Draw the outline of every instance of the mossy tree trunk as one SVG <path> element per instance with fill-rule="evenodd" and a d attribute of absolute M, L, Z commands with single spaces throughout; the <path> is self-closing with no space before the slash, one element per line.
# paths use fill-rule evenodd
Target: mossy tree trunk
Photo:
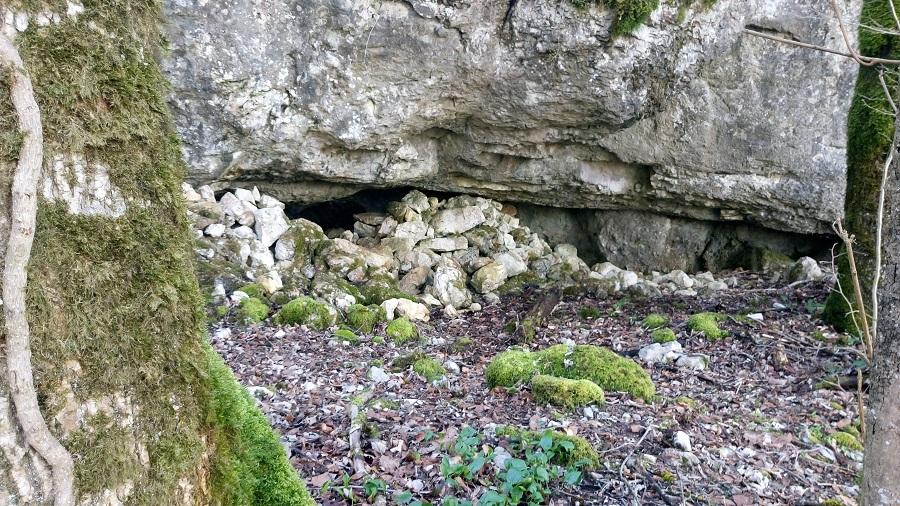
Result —
<path fill-rule="evenodd" d="M 880 68 L 861 66 L 859 72 L 847 124 L 848 135 L 847 158 L 847 188 L 845 200 L 845 229 L 855 237 L 854 249 L 865 303 L 870 305 L 874 259 L 875 231 L 879 189 L 881 184 L 883 165 L 894 134 L 894 117 L 879 78 Z M 862 55 L 890 58 L 900 58 L 900 38 L 866 28 L 866 26 L 892 28 L 895 24 L 888 0 L 865 0 L 860 17 L 859 50 Z M 841 331 L 858 332 L 849 316 L 850 307 L 842 296 L 834 291 L 826 302 L 824 318 Z M 837 263 L 840 286 L 847 297 L 852 300 L 853 290 L 846 257 L 842 256 Z M 896 90 L 896 72 L 884 72 L 889 90 Z"/>
<path fill-rule="evenodd" d="M 864 504 L 868 506 L 900 504 L 900 153 L 894 153 L 888 175 L 885 195 L 883 252 L 883 274 L 879 287 L 880 315 L 879 332 L 876 339 L 866 423 L 866 449 L 863 472 L 862 495 Z M 897 122 L 896 134 L 900 142 L 900 122 Z"/>
<path fill-rule="evenodd" d="M 192 267 L 192 241 L 179 192 L 184 166 L 164 97 L 168 88 L 155 59 L 161 56 L 160 9 L 155 0 L 86 0 L 82 11 L 57 0 L 13 0 L 0 6 L 30 20 L 28 28 L 12 40 L 30 74 L 43 121 L 44 158 L 33 250 L 28 267 L 26 313 L 31 332 L 32 364 L 41 415 L 75 462 L 75 492 L 78 504 L 308 504 L 312 503 L 268 423 L 205 339 L 202 302 Z M 40 456 L 27 446 L 10 401 L 5 374 L 0 375 L 0 504 L 50 504 L 54 493 L 50 470 Z M 10 177 L 22 144 L 9 96 L 9 75 L 0 74 L 0 244 L 7 243 L 10 207 Z M 0 320 L 0 341 L 8 341 L 3 324 Z"/>

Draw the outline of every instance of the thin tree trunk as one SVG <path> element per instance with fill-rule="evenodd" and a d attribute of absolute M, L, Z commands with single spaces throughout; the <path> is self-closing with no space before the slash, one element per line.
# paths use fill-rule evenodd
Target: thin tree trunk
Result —
<path fill-rule="evenodd" d="M 881 283 L 879 289 L 879 331 L 876 338 L 869 396 L 869 406 L 866 417 L 866 427 L 864 471 L 861 493 L 865 506 L 900 504 L 900 156 L 895 151 L 886 180 L 883 232 L 883 266 Z M 900 120 L 895 129 L 895 147 L 900 136 Z"/>
<path fill-rule="evenodd" d="M 12 184 L 10 203 L 10 223 L 3 274 L 2 298 L 6 329 L 6 348 L 8 381 L 18 423 L 27 442 L 52 468 L 54 504 L 58 506 L 74 505 L 74 465 L 71 455 L 50 432 L 39 408 L 32 372 L 29 325 L 26 316 L 25 289 L 27 285 L 27 268 L 30 258 L 36 223 L 37 187 L 43 156 L 43 141 L 40 114 L 30 81 L 18 52 L 10 40 L 0 33 L 0 64 L 9 68 L 11 80 L 10 97 L 19 119 L 19 127 L 24 136 Z"/>

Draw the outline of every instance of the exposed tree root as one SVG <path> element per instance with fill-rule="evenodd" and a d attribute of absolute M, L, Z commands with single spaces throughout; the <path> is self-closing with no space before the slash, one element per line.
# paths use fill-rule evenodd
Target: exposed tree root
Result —
<path fill-rule="evenodd" d="M 9 68 L 11 80 L 11 101 L 17 113 L 20 129 L 24 136 L 12 184 L 10 203 L 10 226 L 2 282 L 2 295 L 7 337 L 6 346 L 9 385 L 17 419 L 26 441 L 52 468 L 54 502 L 56 506 L 74 506 L 74 465 L 71 455 L 50 432 L 40 411 L 34 385 L 31 361 L 30 331 L 26 315 L 27 268 L 30 258 L 35 229 L 37 202 L 37 184 L 42 167 L 43 142 L 40 112 L 35 100 L 31 82 L 19 53 L 9 39 L 0 33 L 0 64 Z"/>

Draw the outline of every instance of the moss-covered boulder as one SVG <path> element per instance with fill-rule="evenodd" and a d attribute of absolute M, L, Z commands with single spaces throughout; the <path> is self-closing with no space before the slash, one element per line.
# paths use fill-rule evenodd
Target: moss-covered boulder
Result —
<path fill-rule="evenodd" d="M 394 320 L 386 327 L 385 333 L 394 343 L 401 344 L 417 339 L 419 336 L 418 329 L 409 319 L 402 317 Z"/>
<path fill-rule="evenodd" d="M 297 325 L 301 324 L 317 330 L 323 330 L 331 326 L 335 323 L 335 316 L 331 309 L 325 304 L 310 297 L 300 297 L 291 301 L 280 309 L 276 314 L 275 319 L 276 323 L 283 325 Z"/>
<path fill-rule="evenodd" d="M 427 381 L 432 382 L 440 379 L 446 375 L 446 369 L 436 360 L 430 357 L 417 360 L 413 365 L 413 371 L 427 380 Z"/>
<path fill-rule="evenodd" d="M 529 382 L 537 371 L 536 358 L 533 353 L 522 350 L 513 349 L 502 352 L 494 357 L 485 369 L 485 376 L 487 384 L 491 388 L 499 386 L 504 387 L 513 387 L 518 384 Z"/>
<path fill-rule="evenodd" d="M 269 313 L 269 306 L 262 300 L 254 297 L 250 297 L 242 300 L 239 304 L 237 312 L 241 320 L 246 323 L 259 323 L 266 319 Z"/>
<path fill-rule="evenodd" d="M 676 341 L 677 337 L 674 331 L 671 328 L 665 327 L 663 328 L 659 328 L 655 330 L 651 333 L 651 339 L 653 343 L 658 343 L 662 344 L 670 342 Z"/>
<path fill-rule="evenodd" d="M 537 401 L 567 408 L 573 408 L 591 404 L 602 404 L 604 400 L 604 394 L 602 389 L 590 380 L 576 380 L 546 375 L 535 375 L 531 381 L 531 391 Z"/>
<path fill-rule="evenodd" d="M 535 375 L 540 374 L 576 380 L 590 380 L 603 390 L 628 393 L 635 397 L 650 400 L 655 394 L 655 388 L 647 372 L 633 360 L 620 356 L 606 348 L 590 345 L 569 346 L 562 344 L 539 351 L 508 350 L 497 355 L 485 369 L 485 377 L 489 387 L 501 386 L 512 387 L 518 384 L 529 384 Z"/>
<path fill-rule="evenodd" d="M 339 341 L 348 343 L 352 345 L 356 345 L 360 343 L 360 339 L 352 330 L 345 328 L 341 328 L 334 332 L 333 337 Z"/>
<path fill-rule="evenodd" d="M 641 399 L 650 400 L 655 394 L 655 387 L 648 373 L 633 360 L 621 356 L 606 348 L 590 345 L 577 345 L 573 347 L 563 344 L 550 347 L 538 353 L 539 370 L 543 373 L 565 378 L 591 380 L 606 391 L 624 392 Z"/>
<path fill-rule="evenodd" d="M 716 341 L 728 336 L 728 332 L 721 329 L 718 324 L 725 319 L 724 315 L 717 313 L 706 312 L 696 314 L 690 317 L 688 321 L 688 327 L 692 330 L 701 334 L 708 339 L 712 341 Z"/>
<path fill-rule="evenodd" d="M 236 291 L 240 291 L 247 294 L 250 298 L 263 299 L 266 297 L 267 293 L 259 283 L 250 283 L 241 286 L 236 289 Z"/>
<path fill-rule="evenodd" d="M 667 317 L 663 315 L 654 313 L 648 315 L 642 320 L 641 325 L 646 328 L 651 330 L 660 328 L 668 324 L 669 321 Z"/>
<path fill-rule="evenodd" d="M 359 304 L 354 304 L 349 307 L 346 312 L 346 323 L 356 331 L 365 334 L 371 334 L 377 324 L 385 319 L 385 312 L 380 306 L 374 305 L 366 306 Z"/>

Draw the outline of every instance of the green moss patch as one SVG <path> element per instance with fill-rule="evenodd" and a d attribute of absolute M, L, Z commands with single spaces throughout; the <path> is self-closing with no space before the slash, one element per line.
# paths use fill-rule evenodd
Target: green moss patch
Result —
<path fill-rule="evenodd" d="M 264 299 L 267 295 L 265 291 L 261 285 L 257 283 L 248 283 L 236 289 L 245 293 L 251 298 Z"/>
<path fill-rule="evenodd" d="M 709 340 L 714 341 L 720 340 L 729 335 L 727 331 L 720 329 L 718 323 L 724 320 L 725 316 L 718 313 L 705 312 L 696 314 L 690 317 L 688 321 L 688 327 L 692 330 L 700 333 Z"/>
<path fill-rule="evenodd" d="M 674 341 L 678 338 L 675 333 L 671 328 L 660 328 L 655 330 L 651 334 L 651 339 L 653 343 L 666 343 Z"/>
<path fill-rule="evenodd" d="M 334 332 L 333 337 L 337 339 L 338 341 L 347 342 L 353 345 L 358 345 L 360 341 L 359 337 L 351 330 L 346 328 L 342 328 Z"/>
<path fill-rule="evenodd" d="M 512 387 L 516 384 L 528 384 L 537 373 L 576 380 L 589 380 L 604 390 L 628 393 L 636 397 L 649 400 L 655 395 L 655 388 L 647 372 L 632 360 L 618 355 L 608 349 L 591 345 L 579 345 L 572 347 L 563 344 L 550 347 L 541 351 L 531 352 L 519 350 L 508 350 L 497 355 L 485 369 L 485 376 L 489 387 L 499 386 Z"/>
<path fill-rule="evenodd" d="M 294 325 L 301 324 L 317 330 L 323 330 L 329 327 L 335 323 L 334 316 L 325 304 L 310 297 L 301 297 L 291 301 L 280 309 L 275 317 L 276 323 L 284 325 Z"/>
<path fill-rule="evenodd" d="M 530 352 L 521 350 L 507 350 L 495 356 L 485 369 L 485 377 L 488 385 L 491 389 L 498 386 L 507 387 L 513 387 L 520 383 L 528 383 L 537 371 L 536 358 L 534 354 Z"/>
<path fill-rule="evenodd" d="M 432 382 L 440 379 L 446 375 L 446 370 L 439 362 L 432 358 L 423 358 L 416 361 L 413 365 L 413 371 L 426 379 L 427 381 Z"/>
<path fill-rule="evenodd" d="M 265 302 L 257 298 L 251 297 L 241 301 L 238 308 L 238 314 L 243 322 L 248 323 L 259 323 L 267 318 L 269 311 L 269 307 Z"/>
<path fill-rule="evenodd" d="M 537 401 L 543 403 L 547 403 L 568 408 L 573 408 L 591 404 L 602 404 L 604 400 L 603 390 L 590 380 L 575 380 L 545 375 L 535 375 L 531 381 L 531 390 Z"/>
<path fill-rule="evenodd" d="M 397 344 L 402 344 L 417 339 L 419 335 L 416 326 L 407 317 L 402 317 L 394 320 L 385 328 L 385 335 Z"/>
<path fill-rule="evenodd" d="M 386 316 L 383 308 L 379 306 L 375 305 L 367 307 L 360 304 L 353 304 L 347 309 L 346 316 L 346 321 L 349 326 L 359 332 L 365 334 L 371 334 L 378 323 L 384 320 Z"/>
<path fill-rule="evenodd" d="M 615 21 L 613 27 L 613 35 L 619 35 L 630 33 L 648 19 L 650 15 L 659 5 L 659 0 L 602 0 L 607 7 L 615 11 Z M 584 7 L 597 0 L 569 0 L 578 7 Z"/>
<path fill-rule="evenodd" d="M 666 316 L 659 314 L 654 313 L 647 316 L 642 320 L 641 325 L 648 329 L 657 329 L 664 326 L 668 324 L 669 320 Z"/>
<path fill-rule="evenodd" d="M 628 393 L 635 397 L 650 400 L 655 394 L 655 388 L 647 372 L 633 360 L 621 356 L 605 348 L 591 345 L 577 345 L 572 347 L 563 344 L 550 347 L 538 353 L 538 365 L 542 373 L 565 378 L 591 380 L 606 391 L 611 391 Z"/>
<path fill-rule="evenodd" d="M 231 372 L 214 350 L 207 348 L 208 376 L 212 394 L 210 401 L 209 423 L 214 429 L 210 437 L 217 450 L 211 459 L 212 477 L 214 485 L 211 490 L 214 504 L 246 504 L 274 506 L 286 506 L 291 505 L 310 506 L 315 504 L 301 483 L 289 462 L 283 446 L 250 396 L 236 381 Z"/>
<path fill-rule="evenodd" d="M 598 469 L 601 463 L 600 456 L 591 444 L 583 437 L 570 435 L 556 431 L 549 431 L 540 432 L 521 429 L 511 426 L 501 426 L 496 429 L 496 436 L 505 437 L 513 441 L 521 440 L 538 441 L 546 435 L 550 435 L 555 440 L 567 441 L 572 444 L 571 450 L 561 452 L 552 463 L 566 467 L 574 466 L 579 463 L 584 463 L 586 469 Z"/>

